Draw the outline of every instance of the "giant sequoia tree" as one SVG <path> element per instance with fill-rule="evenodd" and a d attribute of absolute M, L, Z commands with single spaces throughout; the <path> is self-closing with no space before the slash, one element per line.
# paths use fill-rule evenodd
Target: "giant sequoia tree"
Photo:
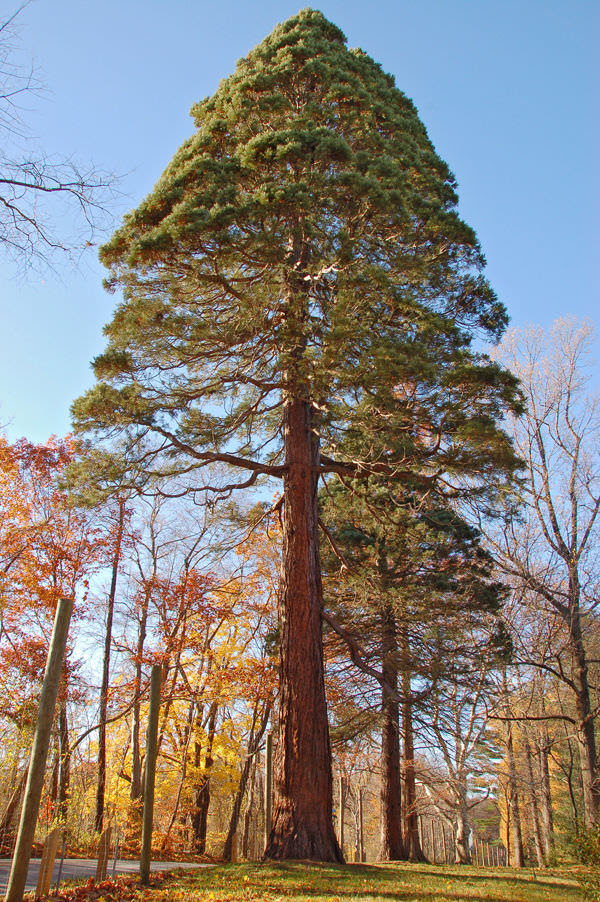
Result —
<path fill-rule="evenodd" d="M 471 473 L 475 457 L 483 474 L 491 446 L 509 459 L 511 452 L 494 422 L 514 394 L 514 381 L 498 367 L 468 349 L 474 329 L 495 338 L 505 326 L 505 312 L 481 274 L 483 260 L 474 232 L 457 217 L 454 179 L 433 148 L 411 102 L 365 53 L 346 48 L 343 34 L 319 13 L 308 9 L 279 26 L 243 60 L 212 96 L 193 108 L 197 131 L 179 150 L 151 194 L 125 220 L 101 254 L 111 273 L 108 285 L 124 294 L 107 329 L 108 348 L 94 363 L 99 384 L 74 405 L 77 427 L 127 437 L 126 457 L 137 480 L 157 472 L 183 475 L 192 490 L 226 493 L 272 476 L 283 480 L 283 552 L 279 598 L 281 641 L 279 735 L 273 825 L 267 856 L 340 860 L 331 821 L 332 791 L 321 638 L 322 595 L 318 543 L 317 485 L 320 477 L 409 479 L 418 470 L 421 481 Z M 348 437 L 372 433 L 373 443 L 362 441 L 360 457 L 340 452 Z M 382 438 L 392 432 L 397 440 L 388 451 Z M 418 402 L 424 385 L 426 413 Z"/>

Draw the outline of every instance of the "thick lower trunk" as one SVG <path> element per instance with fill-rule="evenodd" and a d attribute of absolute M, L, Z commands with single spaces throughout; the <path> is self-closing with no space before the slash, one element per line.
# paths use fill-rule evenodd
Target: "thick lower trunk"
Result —
<path fill-rule="evenodd" d="M 342 862 L 342 857 L 332 823 L 333 794 L 330 746 L 325 692 L 321 625 L 322 595 L 319 552 L 317 495 L 319 447 L 313 428 L 310 402 L 292 396 L 286 403 L 284 431 L 285 460 L 282 568 L 279 588 L 280 648 L 280 710 L 278 743 L 275 757 L 274 806 L 271 832 L 264 857 L 276 859 L 306 859 Z"/>
<path fill-rule="evenodd" d="M 406 858 L 402 837 L 401 798 L 400 746 L 399 735 L 399 704 L 384 688 L 382 692 L 382 720 L 381 795 L 381 840 L 380 859 L 384 861 L 402 860 Z M 395 618 L 391 609 L 386 608 L 382 614 L 382 673 L 387 685 L 396 693 L 398 686 L 398 655 Z"/>

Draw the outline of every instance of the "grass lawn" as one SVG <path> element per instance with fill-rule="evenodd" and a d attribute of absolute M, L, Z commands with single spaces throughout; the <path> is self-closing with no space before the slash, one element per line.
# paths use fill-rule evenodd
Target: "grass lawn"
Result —
<path fill-rule="evenodd" d="M 575 879 L 569 871 L 554 870 L 542 872 L 525 869 L 519 872 L 505 868 L 487 868 L 398 864 L 349 865 L 345 866 L 319 865 L 297 862 L 284 863 L 224 865 L 162 877 L 153 877 L 151 888 L 143 888 L 131 878 L 117 886 L 108 884 L 88 889 L 84 897 L 80 888 L 76 896 L 67 895 L 62 898 L 86 899 L 92 902 L 188 902 L 304 902 L 396 902 L 429 902 L 434 899 L 443 902 L 568 902 L 581 902 L 582 896 Z"/>

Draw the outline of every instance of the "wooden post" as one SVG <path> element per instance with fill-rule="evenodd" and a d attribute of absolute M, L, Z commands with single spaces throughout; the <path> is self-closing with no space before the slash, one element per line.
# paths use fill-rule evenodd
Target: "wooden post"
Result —
<path fill-rule="evenodd" d="M 339 822 L 338 837 L 340 849 L 343 855 L 344 839 L 344 825 L 345 803 L 345 781 L 343 775 L 340 773 L 339 780 Z"/>
<path fill-rule="evenodd" d="M 272 732 L 268 732 L 266 739 L 265 768 L 265 848 L 268 844 L 270 839 L 272 820 L 272 762 L 273 736 Z"/>
<path fill-rule="evenodd" d="M 444 864 L 448 864 L 447 846 L 445 825 L 442 822 L 442 843 L 444 860 Z"/>
<path fill-rule="evenodd" d="M 143 885 L 148 885 L 150 872 L 155 779 L 161 683 L 162 674 L 160 665 L 153 665 L 151 674 L 150 697 L 146 745 L 144 793 L 141 852 L 140 857 L 140 880 Z"/>
<path fill-rule="evenodd" d="M 36 728 L 31 753 L 23 804 L 11 870 L 4 902 L 21 902 L 25 887 L 45 774 L 47 755 L 68 632 L 73 603 L 73 599 L 60 598 L 57 606 L 54 624 L 40 698 Z"/>
<path fill-rule="evenodd" d="M 100 837 L 98 845 L 98 856 L 95 880 L 98 883 L 106 879 L 107 873 L 109 855 L 110 854 L 111 829 L 110 825 L 105 828 Z"/>
<path fill-rule="evenodd" d="M 435 822 L 433 816 L 430 823 L 430 832 L 431 836 L 432 852 L 431 859 L 433 864 L 436 864 L 436 854 L 435 831 Z"/>
<path fill-rule="evenodd" d="M 49 833 L 44 841 L 35 895 L 36 900 L 49 894 L 52 877 L 53 869 L 57 853 L 60 835 L 60 828 L 56 827 Z"/>

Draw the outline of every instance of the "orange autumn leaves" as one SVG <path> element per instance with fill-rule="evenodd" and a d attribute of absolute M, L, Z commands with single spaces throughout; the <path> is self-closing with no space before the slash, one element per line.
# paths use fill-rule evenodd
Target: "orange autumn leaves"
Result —
<path fill-rule="evenodd" d="M 56 604 L 61 596 L 75 597 L 77 601 L 75 618 L 79 616 L 86 601 L 89 579 L 104 562 L 107 537 L 89 513 L 71 507 L 59 480 L 74 453 L 71 441 L 52 438 L 44 445 L 35 445 L 23 439 L 11 445 L 0 436 L 0 650 L 0 681 L 3 715 L 16 718 L 24 714 L 36 694 L 43 671 Z"/>

